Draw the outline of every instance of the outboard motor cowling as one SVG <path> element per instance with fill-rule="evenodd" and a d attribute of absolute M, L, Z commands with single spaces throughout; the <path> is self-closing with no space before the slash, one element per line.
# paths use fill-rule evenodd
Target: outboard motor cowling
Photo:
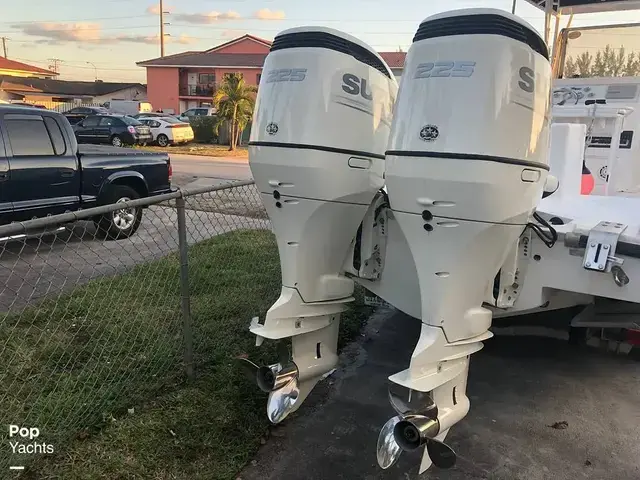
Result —
<path fill-rule="evenodd" d="M 531 26 L 518 17 L 497 9 L 465 9 L 434 15 L 421 22 L 405 62 L 386 159 L 387 190 L 393 215 L 408 244 L 416 266 L 420 289 L 422 331 L 408 369 L 389 378 L 395 385 L 405 389 L 389 394 L 398 415 L 387 422 L 380 435 L 377 458 L 384 469 L 392 465 L 406 445 L 426 446 L 421 472 L 432 463 L 449 467 L 456 461 L 453 451 L 442 443 L 449 429 L 466 415 L 470 403 L 465 391 L 470 355 L 482 348 L 482 341 L 490 337 L 491 311 L 482 307 L 486 292 L 515 242 L 523 232 L 543 192 L 548 171 L 548 110 L 551 75 L 547 46 Z M 425 400 L 423 405 L 416 398 L 419 392 Z"/>
<path fill-rule="evenodd" d="M 271 391 L 267 408 L 269 418 L 277 423 L 299 406 L 320 377 L 337 364 L 336 347 L 340 314 L 353 299 L 354 282 L 343 274 L 342 267 L 367 209 L 384 182 L 384 153 L 388 142 L 397 83 L 389 67 L 372 48 L 351 36 L 333 29 L 318 27 L 301 27 L 284 31 L 276 36 L 264 66 L 258 93 L 249 146 L 249 164 L 276 236 L 280 257 L 282 276 L 281 296 L 268 312 L 263 325 L 254 320 L 250 329 L 261 341 L 265 338 L 276 340 L 292 338 L 292 354 L 282 352 L 278 363 L 262 369 L 248 361 L 243 362 L 251 375 L 257 377 L 259 383 L 283 387 Z"/>
<path fill-rule="evenodd" d="M 391 126 L 392 111 L 397 91 L 397 84 L 391 70 L 374 50 L 356 38 L 332 29 L 317 27 L 299 27 L 277 34 L 265 63 L 261 79 L 249 146 L 250 167 L 278 239 L 284 287 L 295 288 L 306 303 L 350 297 L 354 284 L 339 273 L 350 243 L 375 193 L 383 186 L 384 156 Z"/>

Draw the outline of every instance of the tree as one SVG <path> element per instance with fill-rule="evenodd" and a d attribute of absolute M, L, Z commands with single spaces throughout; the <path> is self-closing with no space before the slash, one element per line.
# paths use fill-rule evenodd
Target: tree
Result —
<path fill-rule="evenodd" d="M 615 49 L 606 44 L 605 48 L 596 52 L 595 57 L 590 52 L 583 52 L 576 57 L 567 56 L 564 67 L 564 78 L 570 78 L 575 76 L 586 77 L 605 77 L 638 76 L 640 73 L 640 55 L 633 52 L 627 54 L 624 47 Z"/>
<path fill-rule="evenodd" d="M 218 135 L 220 127 L 226 124 L 228 129 L 229 139 L 229 151 L 235 150 L 240 138 L 242 132 L 252 118 L 255 105 L 256 93 L 257 89 L 253 86 L 247 85 L 241 74 L 236 73 L 225 76 L 223 81 L 217 89 L 213 97 L 213 102 L 216 109 L 216 120 L 214 128 Z"/>

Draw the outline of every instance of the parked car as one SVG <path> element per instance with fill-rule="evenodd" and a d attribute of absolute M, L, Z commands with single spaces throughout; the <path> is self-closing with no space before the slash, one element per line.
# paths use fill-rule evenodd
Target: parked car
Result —
<path fill-rule="evenodd" d="M 72 127 L 79 143 L 109 143 L 114 146 L 119 147 L 126 145 L 134 145 L 150 143 L 153 141 L 153 136 L 149 127 L 141 123 L 137 120 L 131 117 L 123 115 L 91 115 Z"/>
<path fill-rule="evenodd" d="M 212 107 L 197 107 L 184 111 L 177 119 L 184 121 L 189 121 L 190 118 L 198 116 L 211 116 L 215 115 L 215 109 Z"/>
<path fill-rule="evenodd" d="M 90 115 L 105 115 L 110 113 L 105 107 L 81 106 L 83 107 L 75 107 L 63 113 L 71 125 L 75 125 Z"/>
<path fill-rule="evenodd" d="M 136 119 L 145 118 L 156 117 L 160 117 L 165 118 L 163 117 L 178 118 L 174 115 L 169 113 L 157 112 L 149 112 L 147 113 L 140 113 L 133 115 L 128 115 L 131 117 Z"/>
<path fill-rule="evenodd" d="M 144 118 L 137 119 L 143 124 L 149 127 L 153 136 L 153 140 L 161 147 L 165 147 L 172 144 L 187 143 L 194 139 L 194 133 L 190 124 L 179 120 L 173 117 L 160 117 Z"/>
<path fill-rule="evenodd" d="M 169 156 L 163 153 L 137 152 L 126 153 L 80 152 L 71 126 L 62 114 L 47 110 L 0 105 L 0 203 L 0 224 L 5 224 L 139 198 L 158 195 L 170 192 L 172 170 Z M 125 208 L 94 218 L 94 222 L 100 235 L 109 239 L 123 238 L 134 234 L 142 219 L 142 208 Z"/>

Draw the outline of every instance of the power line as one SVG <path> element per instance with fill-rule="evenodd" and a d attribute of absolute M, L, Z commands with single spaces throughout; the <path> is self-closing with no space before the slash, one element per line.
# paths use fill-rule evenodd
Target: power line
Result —
<path fill-rule="evenodd" d="M 148 25 L 121 26 L 119 27 L 102 27 L 100 26 L 94 27 L 81 28 L 75 29 L 83 32 L 86 31 L 116 30 L 124 30 L 144 28 L 152 28 L 156 26 L 148 24 Z M 51 29 L 43 30 L 41 34 L 58 33 L 68 33 L 72 32 L 68 27 L 63 29 Z M 0 31 L 0 33 L 6 34 L 15 33 L 15 30 L 9 30 L 5 31 Z M 36 34 L 35 36 L 47 36 L 45 35 L 40 35 Z"/>
<path fill-rule="evenodd" d="M 56 58 L 52 58 L 48 60 L 53 63 L 49 67 L 49 69 L 54 72 L 57 73 L 59 73 L 59 66 L 62 61 L 61 59 Z"/>
<path fill-rule="evenodd" d="M 73 63 L 87 63 L 85 62 L 71 61 L 55 58 L 57 59 L 48 59 L 47 61 L 30 59 L 24 58 L 15 58 L 18 60 L 26 62 L 44 64 L 57 62 L 56 68 L 58 68 L 60 64 L 65 63 L 65 68 L 84 69 L 94 69 L 94 67 L 87 66 L 83 65 L 73 65 Z M 141 67 L 131 68 L 120 68 L 104 67 L 103 69 L 118 71 L 136 71 L 140 72 L 143 71 Z M 53 64 L 49 66 L 53 69 Z"/>
<path fill-rule="evenodd" d="M 44 22 L 58 22 L 67 23 L 76 22 L 95 21 L 114 20 L 149 17 L 146 15 L 128 15 L 130 16 L 106 17 L 99 17 L 87 18 L 75 19 L 53 20 L 37 20 L 15 21 L 0 21 L 0 24 L 25 25 L 32 24 L 36 24 Z"/>

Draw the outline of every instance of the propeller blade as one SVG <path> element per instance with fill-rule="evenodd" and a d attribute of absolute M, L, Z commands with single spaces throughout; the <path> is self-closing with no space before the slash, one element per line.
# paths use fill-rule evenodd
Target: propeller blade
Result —
<path fill-rule="evenodd" d="M 272 423 L 276 424 L 282 421 L 291 411 L 298 399 L 299 395 L 299 390 L 297 377 L 293 377 L 290 381 L 280 388 L 271 392 L 267 402 L 267 414 L 268 418 Z"/>
<path fill-rule="evenodd" d="M 423 415 L 430 418 L 437 418 L 438 412 L 437 407 L 431 396 L 428 392 L 423 392 L 412 390 L 394 383 L 390 383 L 388 389 L 388 397 L 391 404 L 395 411 L 401 415 Z"/>
<path fill-rule="evenodd" d="M 387 469 L 394 465 L 399 458 L 402 451 L 400 447 L 395 440 L 394 435 L 394 430 L 397 423 L 401 420 L 401 416 L 395 416 L 388 420 L 382 428 L 378 438 L 377 447 L 377 459 L 379 466 L 383 469 Z"/>
<path fill-rule="evenodd" d="M 447 469 L 451 468 L 456 464 L 457 456 L 455 452 L 451 447 L 440 441 L 435 439 L 429 439 L 426 447 L 429 456 L 434 465 L 442 469 Z"/>
<path fill-rule="evenodd" d="M 236 363 L 241 371 L 247 378 L 249 380 L 255 383 L 257 380 L 257 374 L 260 367 L 248 359 L 243 357 L 236 357 Z"/>

